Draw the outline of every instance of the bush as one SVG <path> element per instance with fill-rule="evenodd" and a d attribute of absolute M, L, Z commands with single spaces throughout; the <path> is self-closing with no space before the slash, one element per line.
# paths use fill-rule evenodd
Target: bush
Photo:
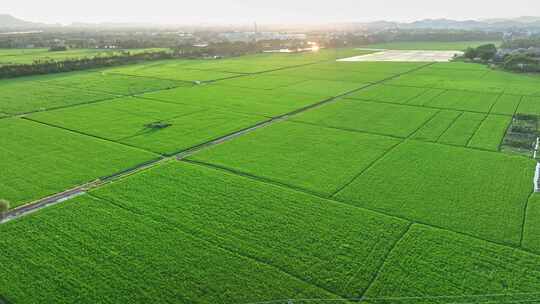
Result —
<path fill-rule="evenodd" d="M 6 200 L 2 199 L 0 199 L 0 219 L 4 218 L 4 217 L 6 213 L 10 208 L 10 202 Z"/>
<path fill-rule="evenodd" d="M 155 122 L 145 125 L 146 128 L 151 129 L 157 130 L 166 128 L 171 126 L 171 124 L 170 123 L 160 122 Z"/>
<path fill-rule="evenodd" d="M 464 55 L 465 58 L 473 60 L 474 59 L 478 57 L 478 53 L 475 48 L 470 47 L 465 50 Z"/>
<path fill-rule="evenodd" d="M 54 47 L 50 47 L 49 50 L 51 52 L 56 52 L 67 51 L 67 47 L 65 46 L 52 46 Z"/>

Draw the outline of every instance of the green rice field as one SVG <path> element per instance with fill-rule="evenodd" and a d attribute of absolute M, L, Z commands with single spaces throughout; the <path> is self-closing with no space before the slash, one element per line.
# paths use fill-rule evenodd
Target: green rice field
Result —
<path fill-rule="evenodd" d="M 164 60 L 93 70 L 0 80 L 0 199 L 11 202 L 0 223 L 0 303 L 235 303 L 246 304 L 335 303 L 406 304 L 427 303 L 539 303 L 540 290 L 540 202 L 533 140 L 538 137 L 540 109 L 540 76 L 509 73 L 478 64 L 459 62 L 341 62 L 335 60 L 374 52 L 349 48 L 290 54 L 259 54 L 219 59 Z M 371 44 L 370 48 L 447 50 L 465 48 L 472 42 L 430 43 Z M 22 62 L 48 53 L 44 49 L 0 50 L 0 65 L 7 60 Z M 506 146 L 514 143 L 529 153 L 517 153 Z M 77 188 L 76 195 L 60 194 Z"/>

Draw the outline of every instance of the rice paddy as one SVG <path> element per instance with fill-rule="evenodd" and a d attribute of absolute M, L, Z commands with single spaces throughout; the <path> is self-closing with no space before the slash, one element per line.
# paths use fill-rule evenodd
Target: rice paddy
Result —
<path fill-rule="evenodd" d="M 373 52 L 353 49 L 325 50 L 315 53 L 285 54 L 260 54 L 221 59 L 159 61 L 96 70 L 0 81 L 0 199 L 10 200 L 12 213 L 0 225 L 0 303 L 248 303 L 272 301 L 284 304 L 309 299 L 377 303 L 486 303 L 535 301 L 534 293 L 540 292 L 540 202 L 533 183 L 537 164 L 532 154 L 506 148 L 509 143 L 526 145 L 533 152 L 540 106 L 540 77 L 496 71 L 478 64 L 458 62 L 340 62 L 335 60 Z M 80 186 L 82 194 L 42 209 L 44 198 Z M 0 64 L 3 57 L 30 56 L 32 52 L 16 53 L 0 52 Z M 460 46 L 458 42 L 438 45 L 438 49 Z M 14 216 L 27 207 L 32 214 Z M 525 131 L 533 136 L 518 138 Z M 405 44 L 395 48 L 415 48 Z"/>

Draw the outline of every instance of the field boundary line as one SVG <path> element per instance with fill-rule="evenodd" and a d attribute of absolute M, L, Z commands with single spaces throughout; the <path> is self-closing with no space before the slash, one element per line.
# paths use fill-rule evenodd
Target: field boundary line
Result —
<path fill-rule="evenodd" d="M 431 86 L 414 85 L 396 84 L 392 83 L 390 84 L 386 84 L 384 85 L 399 87 L 407 87 L 418 88 L 433 89 L 437 89 L 449 91 L 467 92 L 472 93 L 476 93 L 492 95 L 496 95 L 502 93 L 500 92 L 494 93 L 492 92 L 476 90 L 466 89 L 450 88 Z M 505 95 L 518 96 L 534 97 L 538 97 L 539 96 L 524 94 L 525 95 L 514 93 L 505 93 Z"/>
<path fill-rule="evenodd" d="M 240 176 L 261 182 L 266 184 L 270 184 L 283 187 L 307 194 L 309 194 L 321 198 L 330 199 L 330 194 L 319 192 L 302 187 L 293 185 L 285 182 L 279 181 L 275 179 L 257 175 L 227 166 L 221 165 L 199 160 L 184 158 L 176 160 L 179 161 L 201 166 L 213 168 L 215 170 L 231 173 Z"/>
<path fill-rule="evenodd" d="M 77 134 L 82 136 L 89 137 L 103 141 L 105 141 L 138 150 L 143 152 L 150 153 L 156 155 L 162 156 L 162 154 L 158 153 L 135 146 L 128 144 L 109 139 L 95 135 L 76 130 L 45 122 L 28 117 L 21 117 L 21 119 L 53 128 L 54 128 Z"/>
<path fill-rule="evenodd" d="M 408 139 L 413 139 L 414 135 L 420 131 L 422 129 L 428 124 L 436 118 L 442 111 L 443 110 L 437 110 L 428 119 L 414 130 L 405 138 Z"/>
<path fill-rule="evenodd" d="M 515 108 L 512 117 L 516 115 L 517 113 L 518 115 L 518 110 L 524 100 L 526 96 L 522 95 L 521 96 L 518 102 L 518 103 Z"/>
<path fill-rule="evenodd" d="M 521 229 L 519 245 L 521 247 L 523 246 L 523 242 L 525 233 L 525 228 L 527 220 L 528 209 L 530 200 L 534 194 L 534 188 L 533 190 L 529 195 L 524 205 L 523 215 L 523 219 Z M 535 172 L 537 169 L 539 168 L 535 168 Z"/>
<path fill-rule="evenodd" d="M 250 174 L 237 173 L 234 169 L 229 169 L 229 168 L 192 160 L 183 159 L 179 161 L 191 163 L 208 168 L 213 170 L 226 172 L 227 173 L 254 180 L 258 182 L 264 183 L 294 191 L 300 192 L 309 195 L 315 196 L 319 198 L 324 199 L 333 203 L 341 204 L 375 213 L 384 216 L 397 219 L 415 224 L 423 225 L 429 227 L 457 234 L 463 236 L 509 248 L 520 250 L 527 253 L 540 257 L 540 253 L 523 248 L 517 244 L 501 241 L 490 240 L 482 237 L 464 232 L 454 230 L 433 224 L 389 213 L 384 211 L 369 207 L 357 205 L 348 201 L 333 197 L 326 197 L 315 193 L 311 193 L 300 188 L 294 188 L 282 183 L 277 183 L 272 180 L 266 180 L 258 176 L 254 176 Z M 490 151 L 493 153 L 498 153 L 496 152 Z"/>
<path fill-rule="evenodd" d="M 379 278 L 393 251 L 397 248 L 398 244 L 402 241 L 409 232 L 414 224 L 416 223 L 412 222 L 409 222 L 409 223 L 400 236 L 394 243 L 384 256 L 384 257 L 378 269 L 365 290 L 362 293 L 359 301 L 361 302 L 365 300 L 365 297 L 369 290 L 373 285 Z"/>
<path fill-rule="evenodd" d="M 108 184 L 115 181 L 152 168 L 171 159 L 171 158 L 160 157 L 160 158 L 155 159 L 107 176 L 101 177 L 94 180 L 62 192 L 51 195 L 34 201 L 10 210 L 5 215 L 4 219 L 0 220 L 0 225 L 16 219 L 20 218 L 38 211 L 47 207 L 55 205 L 64 202 L 80 195 L 87 194 L 88 191 Z"/>
<path fill-rule="evenodd" d="M 377 103 L 406 106 L 408 107 L 419 108 L 439 110 L 443 110 L 459 112 L 464 112 L 478 114 L 490 114 L 486 112 L 466 110 L 461 109 L 430 106 L 425 104 L 424 105 L 420 105 L 401 103 L 397 103 L 391 102 L 372 99 L 352 97 L 345 96 L 344 99 L 353 101 L 357 101 Z M 491 115 L 508 116 L 513 116 L 510 114 L 493 114 Z M 437 95 L 427 102 L 431 101 L 441 95 Z"/>
<path fill-rule="evenodd" d="M 44 85 L 48 85 L 53 86 L 60 88 L 77 89 L 75 90 L 83 91 L 91 93 L 102 93 L 114 95 L 121 97 L 129 97 L 136 96 L 142 94 L 151 93 L 161 91 L 170 90 L 182 87 L 191 87 L 197 85 L 189 82 L 190 86 L 186 85 L 176 85 L 171 87 L 163 88 L 159 88 L 146 90 L 136 93 L 130 93 L 126 94 L 106 91 L 102 90 L 91 89 L 85 88 L 72 87 L 55 83 L 49 83 L 41 81 L 37 81 Z M 119 76 L 123 76 L 132 77 L 127 75 L 117 75 Z M 182 81 L 176 81 L 178 84 L 182 83 Z M 165 81 L 170 81 L 168 80 L 159 79 Z"/>
<path fill-rule="evenodd" d="M 274 116 L 257 113 L 244 112 L 222 106 L 214 105 L 205 105 L 202 107 L 201 106 L 183 102 L 175 102 L 163 99 L 153 97 L 149 97 L 142 95 L 138 95 L 134 96 L 135 98 L 164 103 L 172 105 L 188 106 L 195 107 L 200 107 L 205 109 L 206 110 L 216 110 L 229 113 L 241 115 L 252 116 L 258 116 L 266 119 L 270 119 Z"/>
<path fill-rule="evenodd" d="M 341 186 L 329 196 L 333 198 L 350 185 L 362 175 L 377 164 L 377 163 L 383 159 L 398 147 L 407 141 L 407 139 L 405 139 L 398 143 L 397 143 L 391 147 L 380 156 L 374 160 L 352 178 L 352 179 Z"/>
<path fill-rule="evenodd" d="M 135 78 L 144 78 L 158 80 L 167 81 L 171 81 L 180 83 L 184 83 L 193 85 L 197 82 L 196 81 L 186 80 L 176 79 L 164 78 L 152 76 L 147 75 L 147 76 L 118 72 L 113 71 L 111 72 L 104 71 L 100 72 L 97 73 L 100 73 L 114 75 L 119 76 L 123 76 Z"/>
<path fill-rule="evenodd" d="M 114 95 L 110 94 L 112 98 L 101 99 L 85 102 L 75 104 L 53 107 L 41 110 L 35 110 L 26 112 L 22 112 L 13 114 L 8 114 L 11 116 L 6 117 L 2 117 L 5 118 L 22 117 L 33 114 L 52 111 L 68 108 L 87 105 L 98 103 L 113 101 L 122 98 L 126 96 Z"/>
<path fill-rule="evenodd" d="M 137 207 L 120 206 L 123 202 L 123 200 L 120 202 L 101 197 L 98 195 L 88 194 L 90 196 L 106 202 L 127 211 L 146 218 L 150 220 L 167 226 L 173 229 L 189 235 L 197 240 L 215 247 L 234 255 L 239 256 L 265 266 L 269 267 L 306 284 L 319 289 L 337 297 L 338 298 L 343 299 L 343 297 L 335 292 L 314 282 L 310 282 L 296 274 L 292 273 L 283 267 L 268 262 L 254 255 L 242 251 L 241 249 L 234 246 L 227 246 L 217 241 L 222 234 L 219 234 L 203 230 L 203 233 L 197 233 L 191 229 L 189 229 L 184 226 L 179 225 L 173 221 L 169 221 L 166 217 L 160 216 L 153 213 L 145 213 Z M 215 240 L 204 235 L 216 236 Z"/>
<path fill-rule="evenodd" d="M 470 143 L 476 134 L 480 129 L 484 123 L 485 123 L 488 118 L 489 114 L 485 114 L 484 118 L 480 121 L 480 123 L 476 126 L 474 131 L 468 139 L 464 146 L 465 147 L 469 147 Z"/>
<path fill-rule="evenodd" d="M 499 95 L 495 101 L 494 101 L 490 107 L 488 114 L 492 114 L 492 112 L 494 107 L 499 103 L 501 99 L 505 94 L 506 89 L 503 89 L 503 90 Z M 495 113 L 493 113 L 493 114 L 497 114 Z"/>
<path fill-rule="evenodd" d="M 404 137 L 388 134 L 369 131 L 359 130 L 350 128 L 336 127 L 321 123 L 316 123 L 299 120 L 293 118 L 293 119 L 289 120 L 289 122 L 299 124 L 303 124 L 323 128 L 337 130 L 348 132 L 352 132 L 356 133 L 367 134 L 377 136 L 381 136 L 394 138 L 399 140 L 403 140 L 407 138 L 406 136 Z"/>
<path fill-rule="evenodd" d="M 502 293 L 486 294 L 440 295 L 436 296 L 405 296 L 401 297 L 397 296 L 354 298 L 333 299 L 327 298 L 311 298 L 281 299 L 246 303 L 249 304 L 284 304 L 298 302 L 296 303 L 301 303 L 314 301 L 319 302 L 337 302 L 342 301 L 362 303 L 364 301 L 394 301 L 391 303 L 396 303 L 396 301 L 409 300 L 444 300 L 442 299 L 450 300 L 455 299 L 454 302 L 443 302 L 449 304 L 476 304 L 491 303 L 495 304 L 516 303 L 521 303 L 536 302 L 540 301 L 540 298 L 520 300 L 493 300 L 469 302 L 455 302 L 462 298 L 501 297 L 510 297 L 540 295 L 540 292 L 522 292 L 518 293 L 512 293 L 504 294 Z"/>
<path fill-rule="evenodd" d="M 443 131 L 437 138 L 434 142 L 438 143 L 439 141 L 457 121 L 464 113 L 462 110 L 450 123 L 447 128 L 446 127 Z"/>
<path fill-rule="evenodd" d="M 513 116 L 510 117 L 510 122 L 509 122 L 501 139 L 499 143 L 497 151 L 499 151 L 500 153 L 501 148 L 504 143 L 504 141 L 509 132 L 514 120 Z"/>

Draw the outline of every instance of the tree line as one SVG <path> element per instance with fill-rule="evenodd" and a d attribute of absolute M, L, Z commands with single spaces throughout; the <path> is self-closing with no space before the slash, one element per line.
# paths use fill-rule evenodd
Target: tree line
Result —
<path fill-rule="evenodd" d="M 37 60 L 30 64 L 12 64 L 0 66 L 0 79 L 26 76 L 47 74 L 67 72 L 114 66 L 131 64 L 146 61 L 173 59 L 182 59 L 215 58 L 237 56 L 260 52 L 262 47 L 258 44 L 237 42 L 239 43 L 217 43 L 202 47 L 191 46 L 183 46 L 160 51 L 152 51 L 136 53 L 132 53 L 128 51 L 123 51 L 108 55 L 99 55 L 91 57 L 62 59 L 56 60 L 52 59 L 42 60 Z"/>

